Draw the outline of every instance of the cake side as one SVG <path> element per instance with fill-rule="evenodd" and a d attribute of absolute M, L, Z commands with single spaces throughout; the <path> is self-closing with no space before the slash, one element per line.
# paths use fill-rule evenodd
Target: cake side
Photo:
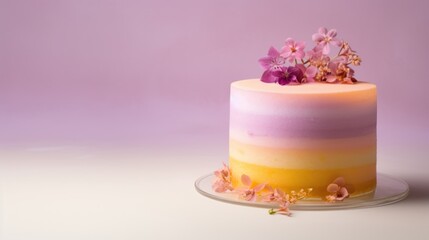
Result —
<path fill-rule="evenodd" d="M 279 85 L 261 83 L 258 78 L 233 82 L 231 86 L 230 127 L 230 167 L 233 174 L 232 184 L 237 187 L 241 181 L 237 178 L 243 174 L 251 176 L 255 183 L 266 183 L 287 191 L 305 188 L 313 188 L 312 196 L 326 196 L 326 186 L 339 176 L 344 177 L 352 195 L 357 195 L 372 191 L 376 183 L 376 116 L 377 112 L 376 95 L 376 85 L 362 82 L 350 85 L 319 83 L 313 83 L 298 85 L 290 85 L 286 88 Z"/>

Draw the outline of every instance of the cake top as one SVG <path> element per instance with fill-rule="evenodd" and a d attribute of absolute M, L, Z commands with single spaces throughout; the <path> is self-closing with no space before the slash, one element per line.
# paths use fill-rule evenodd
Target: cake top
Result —
<path fill-rule="evenodd" d="M 312 35 L 312 39 L 316 45 L 310 50 L 305 52 L 305 42 L 298 42 L 291 38 L 287 38 L 284 45 L 280 51 L 271 46 L 266 57 L 259 59 L 259 63 L 265 70 L 261 77 L 261 81 L 267 83 L 277 83 L 281 85 L 296 84 L 311 82 L 340 83 L 352 84 L 358 81 L 354 78 L 354 70 L 350 67 L 360 65 L 361 59 L 346 41 L 337 38 L 337 32 L 334 28 L 328 31 L 325 27 L 320 27 L 318 32 Z M 332 56 L 331 51 L 331 46 L 338 49 L 333 49 L 337 54 Z"/>
<path fill-rule="evenodd" d="M 234 88 L 250 91 L 254 91 L 271 93 L 294 94 L 319 94 L 340 93 L 362 91 L 364 91 L 376 88 L 376 85 L 369 83 L 360 81 L 353 84 L 330 84 L 319 82 L 314 82 L 306 84 L 294 85 L 290 85 L 286 87 L 276 84 L 267 84 L 262 82 L 258 79 L 247 79 L 247 80 L 234 81 L 231 85 Z"/>

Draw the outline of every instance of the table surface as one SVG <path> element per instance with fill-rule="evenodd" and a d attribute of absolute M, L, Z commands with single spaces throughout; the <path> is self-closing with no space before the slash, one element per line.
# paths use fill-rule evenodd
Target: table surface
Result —
<path fill-rule="evenodd" d="M 381 152 L 378 157 L 378 172 L 396 176 L 406 180 L 410 186 L 410 194 L 406 200 L 390 205 L 372 208 L 328 211 L 293 211 L 293 217 L 267 214 L 266 209 L 239 206 L 215 201 L 198 194 L 194 188 L 194 181 L 199 177 L 221 166 L 225 153 L 216 148 L 109 147 L 95 147 L 72 145 L 54 145 L 48 146 L 7 148 L 0 151 L 0 240 L 23 239 L 199 239 L 275 239 L 298 238 L 363 239 L 405 239 L 409 237 L 424 239 L 429 235 L 429 196 L 428 151 L 423 147 L 392 148 Z"/>

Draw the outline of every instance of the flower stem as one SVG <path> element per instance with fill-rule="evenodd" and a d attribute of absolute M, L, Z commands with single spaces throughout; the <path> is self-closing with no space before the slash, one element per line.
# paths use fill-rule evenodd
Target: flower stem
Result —
<path fill-rule="evenodd" d="M 344 48 L 344 46 L 342 45 L 337 55 L 338 56 L 340 56 L 341 53 Z"/>

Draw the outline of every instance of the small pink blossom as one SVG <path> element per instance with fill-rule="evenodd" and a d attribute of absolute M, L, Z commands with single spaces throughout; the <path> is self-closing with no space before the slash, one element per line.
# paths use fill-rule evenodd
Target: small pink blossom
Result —
<path fill-rule="evenodd" d="M 318 33 L 313 34 L 312 37 L 313 41 L 317 43 L 318 44 L 323 46 L 323 54 L 329 54 L 330 50 L 330 44 L 337 45 L 335 46 L 339 46 L 343 43 L 336 38 L 337 33 L 335 29 L 332 29 L 328 31 L 325 27 L 322 27 L 318 29 Z"/>
<path fill-rule="evenodd" d="M 216 179 L 212 186 L 213 190 L 220 193 L 220 192 L 224 192 L 228 190 L 230 191 L 234 190 L 231 183 L 231 173 L 229 168 L 224 162 L 223 167 L 223 168 L 214 172 L 214 174 L 216 177 Z"/>
<path fill-rule="evenodd" d="M 264 189 L 266 185 L 265 183 L 260 184 L 252 188 L 251 186 L 252 184 L 250 177 L 244 174 L 241 177 L 242 184 L 246 187 L 238 188 L 237 191 L 239 194 L 240 198 L 241 198 L 247 201 L 256 201 L 257 193 L 258 193 Z"/>
<path fill-rule="evenodd" d="M 294 42 L 296 41 L 291 38 L 287 38 L 285 42 L 285 46 L 282 48 L 281 55 L 291 63 L 296 60 L 300 60 L 304 58 L 305 54 L 304 50 L 305 46 L 305 43 L 303 42 Z"/>
<path fill-rule="evenodd" d="M 326 196 L 327 201 L 331 202 L 342 201 L 346 198 L 350 197 L 347 189 L 345 186 L 345 181 L 343 177 L 337 177 L 332 183 L 327 186 L 327 191 L 332 194 Z"/>
<path fill-rule="evenodd" d="M 266 189 L 268 192 L 268 194 L 264 195 L 262 199 L 263 201 L 268 202 L 278 202 L 286 200 L 286 194 L 281 190 L 277 188 L 273 189 L 271 186 L 267 185 L 266 188 Z"/>
<path fill-rule="evenodd" d="M 273 190 L 271 187 L 267 187 L 268 191 L 269 189 L 269 194 L 265 195 L 263 199 L 264 201 L 269 202 L 277 202 L 280 208 L 276 209 L 271 209 L 269 210 L 269 214 L 280 214 L 284 215 L 291 216 L 291 214 L 289 210 L 290 201 L 289 200 L 289 195 L 286 194 L 281 190 L 277 188 Z"/>

